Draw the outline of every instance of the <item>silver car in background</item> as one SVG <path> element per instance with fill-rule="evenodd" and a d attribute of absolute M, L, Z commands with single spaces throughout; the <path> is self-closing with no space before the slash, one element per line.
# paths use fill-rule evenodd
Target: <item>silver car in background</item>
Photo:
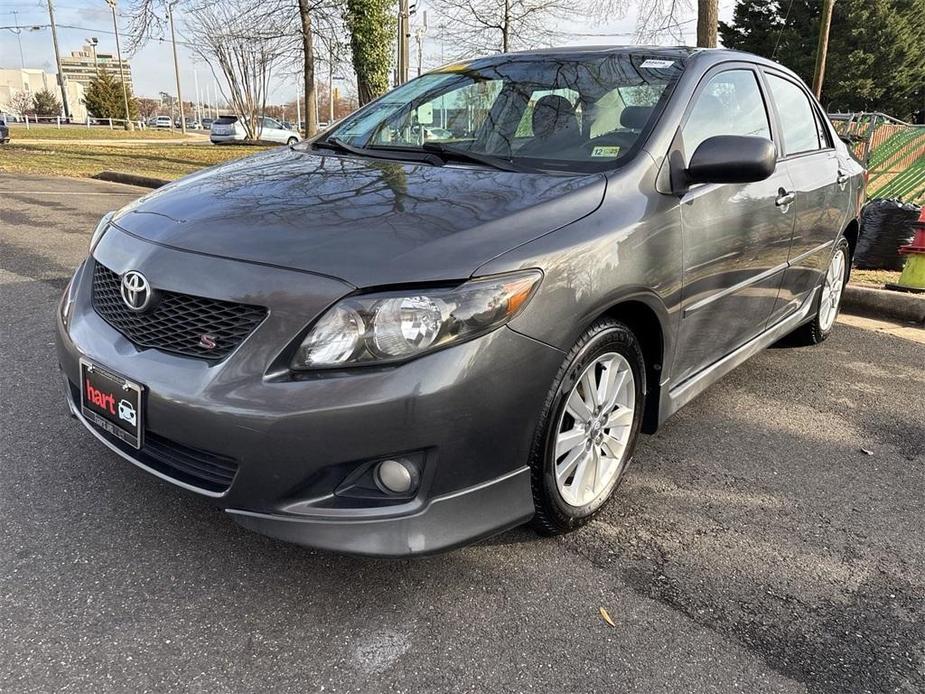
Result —
<path fill-rule="evenodd" d="M 221 116 L 212 123 L 210 130 L 210 139 L 213 144 L 223 144 L 233 142 L 240 142 L 246 140 L 246 129 L 238 116 Z M 258 118 L 260 128 L 255 137 L 260 140 L 292 145 L 298 142 L 302 139 L 297 132 L 286 128 L 278 121 L 269 117 Z"/>

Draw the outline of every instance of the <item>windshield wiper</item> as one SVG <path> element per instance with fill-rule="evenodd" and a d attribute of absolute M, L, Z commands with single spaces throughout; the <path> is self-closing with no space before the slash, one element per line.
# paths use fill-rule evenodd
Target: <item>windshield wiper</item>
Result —
<path fill-rule="evenodd" d="M 480 164 L 505 171 L 516 172 L 523 172 L 524 168 L 515 164 L 510 160 L 497 156 L 478 153 L 453 147 L 437 142 L 425 142 L 420 146 L 423 150 L 436 153 L 446 159 L 451 158 Z"/>
<path fill-rule="evenodd" d="M 422 162 L 441 167 L 445 163 L 439 157 L 427 152 L 403 151 L 364 148 L 351 145 L 336 137 L 328 137 L 323 140 L 315 141 L 312 147 L 327 149 L 349 153 L 359 156 L 392 160 L 398 160 Z"/>

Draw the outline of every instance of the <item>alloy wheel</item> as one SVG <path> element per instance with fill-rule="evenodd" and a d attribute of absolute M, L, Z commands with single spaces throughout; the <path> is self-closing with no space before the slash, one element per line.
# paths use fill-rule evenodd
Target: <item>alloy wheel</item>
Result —
<path fill-rule="evenodd" d="M 587 366 L 575 383 L 568 396 L 558 425 L 554 454 L 554 473 L 557 489 L 564 502 L 575 507 L 582 507 L 592 502 L 602 493 L 611 488 L 625 465 L 635 412 L 635 379 L 629 362 L 620 353 L 610 352 L 600 356 Z"/>
<path fill-rule="evenodd" d="M 837 315 L 844 287 L 844 277 L 846 262 L 846 256 L 843 248 L 839 248 L 832 257 L 822 288 L 819 310 L 819 326 L 823 332 L 827 332 L 832 326 Z"/>

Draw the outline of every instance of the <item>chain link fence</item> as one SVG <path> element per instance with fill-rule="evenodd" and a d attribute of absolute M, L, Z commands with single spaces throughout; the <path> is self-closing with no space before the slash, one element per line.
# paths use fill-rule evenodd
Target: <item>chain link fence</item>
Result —
<path fill-rule="evenodd" d="M 868 198 L 897 198 L 920 205 L 925 204 L 925 125 L 915 125 L 903 122 L 882 113 L 829 114 L 838 134 L 849 140 L 857 159 L 865 165 L 869 173 L 867 192 Z"/>

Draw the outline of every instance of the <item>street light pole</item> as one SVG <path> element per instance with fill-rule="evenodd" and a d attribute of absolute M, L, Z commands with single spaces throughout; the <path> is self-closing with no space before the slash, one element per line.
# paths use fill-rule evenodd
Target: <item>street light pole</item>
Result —
<path fill-rule="evenodd" d="M 180 83 L 180 79 L 179 66 L 176 45 L 173 15 L 173 7 L 177 0 L 172 1 L 167 4 L 168 17 L 170 28 L 175 72 L 181 131 L 185 136 L 186 128 L 183 105 L 182 93 Z"/>
<path fill-rule="evenodd" d="M 65 118 L 69 121 L 71 116 L 66 89 L 65 79 L 62 71 L 57 34 L 57 30 L 54 15 L 54 10 L 52 0 L 47 0 L 47 4 L 49 13 L 57 71 L 57 81 L 61 90 L 62 102 Z"/>
<path fill-rule="evenodd" d="M 95 37 L 89 37 L 87 40 L 87 44 L 91 47 L 93 54 L 94 70 L 97 75 L 99 72 L 97 56 L 97 51 L 98 39 Z"/>
<path fill-rule="evenodd" d="M 18 23 L 18 12 L 15 10 L 11 11 L 11 13 L 14 17 L 15 29 L 10 30 L 16 34 L 18 39 L 19 51 L 21 63 L 21 69 L 25 70 L 24 58 L 22 46 L 21 36 L 22 30 Z"/>
<path fill-rule="evenodd" d="M 117 0 L 107 0 L 107 4 L 111 7 L 115 38 L 117 50 L 117 59 L 119 64 L 120 78 L 122 86 L 124 104 L 125 126 L 125 130 L 133 130 L 134 126 L 131 120 L 127 92 L 127 87 L 125 78 L 124 65 L 122 61 L 116 11 L 117 7 Z M 94 47 L 94 58 L 96 54 Z"/>

